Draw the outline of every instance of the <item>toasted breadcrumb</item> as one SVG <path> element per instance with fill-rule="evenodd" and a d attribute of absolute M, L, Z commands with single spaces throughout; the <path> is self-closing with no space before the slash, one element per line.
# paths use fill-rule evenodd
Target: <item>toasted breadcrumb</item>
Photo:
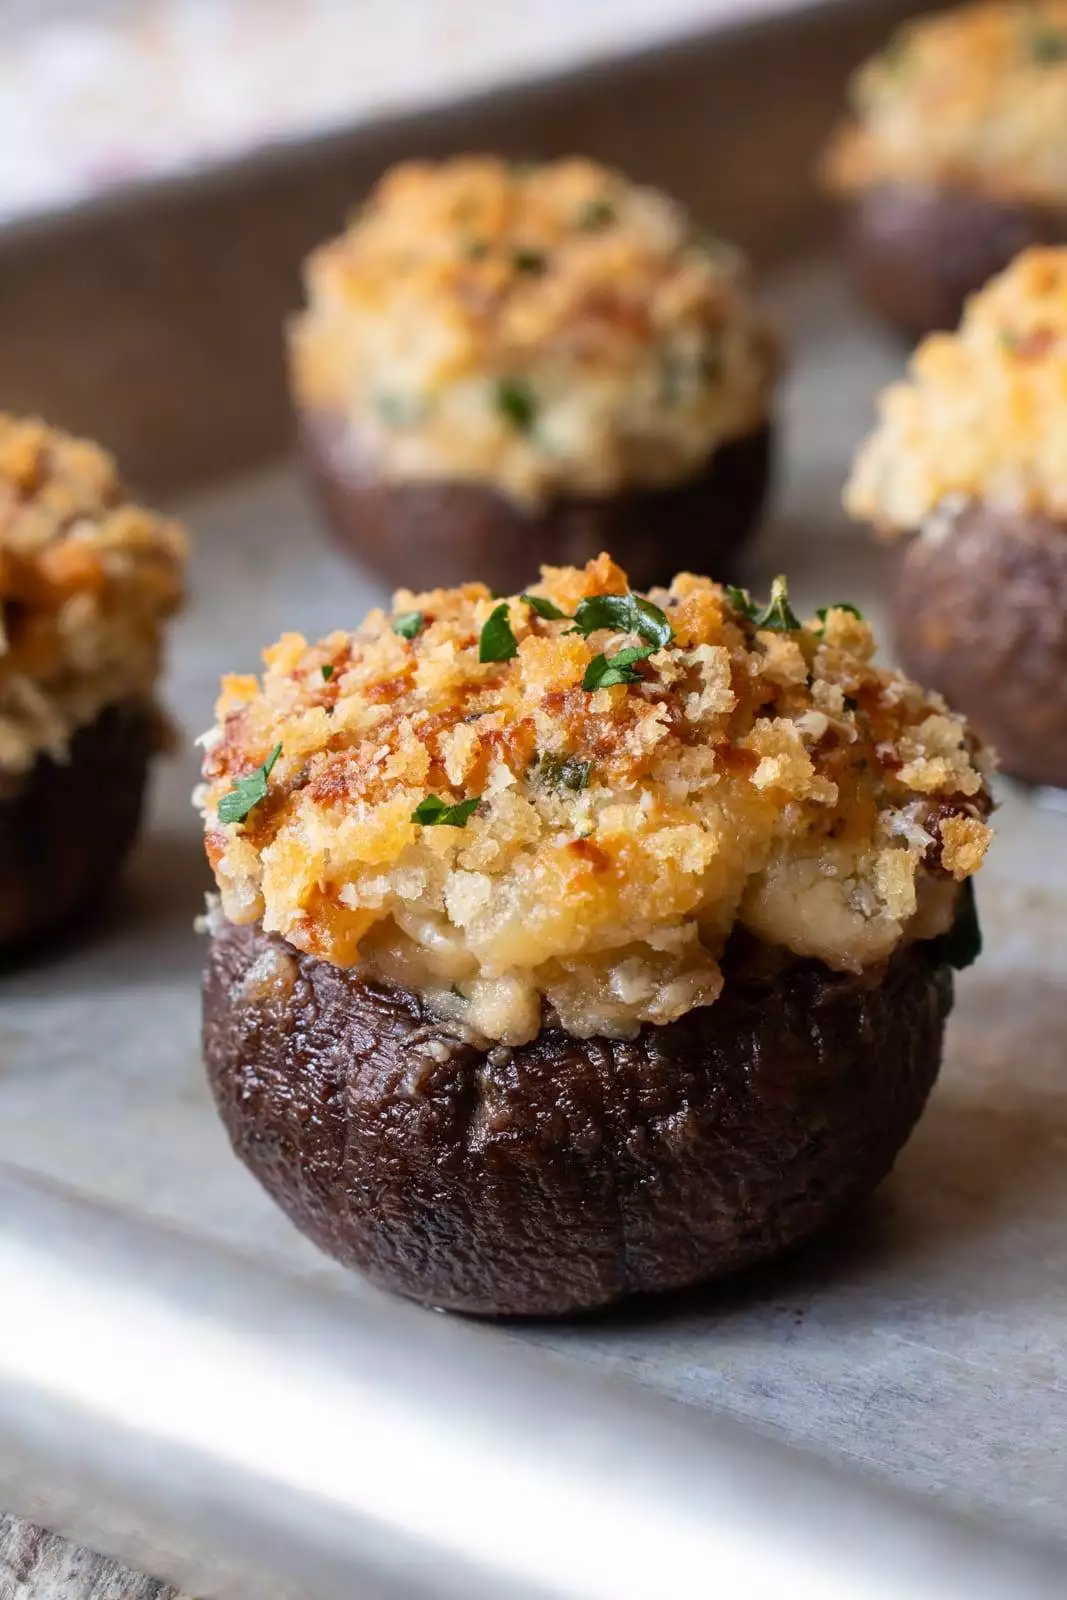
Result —
<path fill-rule="evenodd" d="M 572 159 L 525 169 L 491 157 L 468 156 L 436 164 L 409 161 L 388 173 L 344 234 L 315 251 L 307 266 L 308 309 L 292 324 L 292 384 L 303 408 L 343 413 L 350 422 L 353 455 L 386 477 L 484 480 L 525 506 L 542 505 L 561 493 L 607 495 L 625 486 L 676 482 L 698 471 L 719 445 L 765 426 L 777 364 L 776 342 L 752 300 L 743 259 L 731 248 L 699 235 L 684 211 L 667 197 L 590 161 Z"/>
<path fill-rule="evenodd" d="M 44 423 L 0 414 L 0 772 L 6 775 L 24 773 L 43 750 L 61 758 L 74 732 L 114 701 L 140 697 L 150 700 L 160 665 L 160 626 L 180 603 L 186 542 L 178 525 L 129 502 L 112 458 L 98 446 L 47 427 Z"/>
<path fill-rule="evenodd" d="M 595 657 L 648 646 L 643 637 L 600 628 L 584 637 L 570 620 L 586 597 L 627 594 L 627 576 L 604 554 L 583 569 L 545 568 L 537 592 L 566 616 L 546 621 L 520 596 L 505 602 L 517 649 L 508 661 L 479 662 L 480 633 L 499 602 L 481 585 L 394 596 L 394 616 L 418 611 L 422 626 L 413 640 L 397 635 L 386 612 L 374 610 L 355 633 L 336 632 L 314 645 L 291 633 L 265 652 L 265 676 L 226 678 L 202 766 L 206 848 L 229 920 L 259 921 L 297 947 L 341 966 L 358 963 L 428 993 L 478 1034 L 515 1043 L 538 1032 L 546 1002 L 572 1034 L 625 1036 L 716 1000 L 722 982 L 717 958 L 738 924 L 767 942 L 853 972 L 883 962 L 907 936 L 923 892 L 925 928 L 938 893 L 940 926 L 951 920 L 956 881 L 977 870 L 988 842 L 988 798 L 975 741 L 941 701 L 870 662 L 875 646 L 868 625 L 842 608 L 788 635 L 760 629 L 709 580 L 685 574 L 650 597 L 668 619 L 673 636 L 633 668 L 635 681 L 592 690 L 582 685 Z M 281 745 L 265 798 L 236 823 L 220 823 L 219 804 Z M 448 807 L 481 797 L 464 826 L 422 826 L 414 814 L 428 795 Z"/>
<path fill-rule="evenodd" d="M 825 163 L 825 176 L 831 188 L 847 193 L 891 183 L 969 187 L 996 199 L 1059 209 L 1067 205 L 1067 0 L 996 1 L 958 7 L 904 24 L 881 54 L 866 63 L 854 77 L 851 90 L 852 117 L 835 138 Z"/>
<path fill-rule="evenodd" d="M 874 522 L 883 532 L 915 531 L 926 521 L 933 537 L 947 530 L 960 507 L 975 498 L 1013 510 L 1067 517 L 1067 247 L 1030 249 L 970 300 L 958 333 L 930 335 L 912 356 L 907 380 L 890 386 L 880 400 L 878 426 L 858 454 L 844 502 L 853 516 Z"/>

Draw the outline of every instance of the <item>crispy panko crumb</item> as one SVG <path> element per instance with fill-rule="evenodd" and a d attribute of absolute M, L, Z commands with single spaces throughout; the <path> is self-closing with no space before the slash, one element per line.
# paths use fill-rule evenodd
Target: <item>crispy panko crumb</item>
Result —
<path fill-rule="evenodd" d="M 564 616 L 546 620 L 522 596 L 499 602 L 482 585 L 395 596 L 392 616 L 375 610 L 355 633 L 335 632 L 315 645 L 288 634 L 265 653 L 265 675 L 225 679 L 198 792 L 224 914 L 238 924 L 258 920 L 297 947 L 341 966 L 359 963 L 435 998 L 444 1012 L 483 1036 L 516 1043 L 537 1033 L 546 1003 L 571 1034 L 632 1036 L 643 1022 L 663 1023 L 717 998 L 722 982 L 718 961 L 731 930 L 741 925 L 766 942 L 852 972 L 881 964 L 908 935 L 923 890 L 925 929 L 952 921 L 956 881 L 977 870 L 990 835 L 979 748 L 961 721 L 903 677 L 875 667 L 869 627 L 843 607 L 787 633 L 762 628 L 713 581 L 686 574 L 650 596 L 672 630 L 667 642 L 601 627 L 584 636 L 571 619 L 589 597 L 628 594 L 626 574 L 604 554 L 583 569 L 545 568 L 536 593 Z M 599 657 L 650 649 L 632 668 L 636 681 L 590 689 L 582 685 Z M 481 630 L 502 606 L 517 646 L 510 660 L 480 662 Z M 252 785 L 275 753 L 263 799 L 237 821 L 220 821 L 219 802 Z M 423 826 L 413 815 L 428 795 L 449 806 L 476 801 L 463 825 Z"/>
<path fill-rule="evenodd" d="M 913 20 L 899 29 L 886 49 L 859 69 L 851 85 L 852 118 L 838 131 L 823 169 L 829 187 L 850 194 L 885 184 L 940 185 L 971 188 L 998 200 L 1058 208 L 1067 204 L 1067 0 L 992 0 Z"/>
<path fill-rule="evenodd" d="M 488 482 L 520 504 L 539 507 L 561 494 L 605 496 L 628 486 L 676 482 L 700 470 L 719 444 L 760 429 L 767 421 L 778 362 L 776 340 L 753 303 L 744 262 L 736 251 L 699 233 L 676 202 L 585 159 L 520 168 L 493 157 L 467 156 L 439 163 L 407 162 L 388 172 L 344 234 L 315 251 L 307 265 L 308 308 L 290 329 L 292 381 L 299 403 L 310 411 L 341 412 L 350 424 L 353 458 L 387 477 L 463 479 Z"/>
<path fill-rule="evenodd" d="M 61 758 L 74 732 L 113 702 L 130 698 L 150 699 L 160 669 L 161 623 L 181 602 L 186 539 L 178 525 L 128 501 L 113 458 L 96 445 L 47 427 L 44 423 L 0 414 L 0 773 L 25 773 L 42 751 Z"/>
<path fill-rule="evenodd" d="M 844 502 L 853 517 L 873 521 L 883 533 L 912 532 L 928 521 L 930 534 L 942 534 L 965 502 L 978 499 L 1013 510 L 1067 517 L 1067 247 L 1030 249 L 970 300 L 958 333 L 930 335 L 911 357 L 908 380 L 890 386 L 880 399 L 878 427 L 859 451 Z"/>

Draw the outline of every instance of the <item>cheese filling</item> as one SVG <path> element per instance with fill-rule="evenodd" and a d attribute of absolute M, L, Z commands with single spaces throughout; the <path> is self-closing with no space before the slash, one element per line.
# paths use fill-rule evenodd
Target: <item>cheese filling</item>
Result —
<path fill-rule="evenodd" d="M 835 139 L 825 163 L 830 187 L 849 193 L 887 184 L 956 186 L 976 190 L 996 200 L 1061 210 L 1067 207 L 1067 0 L 984 0 L 905 23 L 882 53 L 867 63 L 852 81 L 852 117 Z"/>
<path fill-rule="evenodd" d="M 844 501 L 852 516 L 874 522 L 883 532 L 915 531 L 925 524 L 934 536 L 944 533 L 964 504 L 977 500 L 1014 512 L 1035 513 L 1059 520 L 1067 519 L 1067 247 L 1028 250 L 969 301 L 959 331 L 928 336 L 912 356 L 907 379 L 888 388 L 880 399 L 878 425 L 857 456 Z"/>
<path fill-rule="evenodd" d="M 113 459 L 97 446 L 50 429 L 36 420 L 21 420 L 0 414 L 0 774 L 9 780 L 28 771 L 42 752 L 62 760 L 74 732 L 112 703 L 133 699 L 151 702 L 161 663 L 161 625 L 180 603 L 186 539 L 177 525 L 127 502 Z"/>
<path fill-rule="evenodd" d="M 721 957 L 734 929 L 846 973 L 878 968 L 908 939 L 931 937 L 951 924 L 957 885 L 979 868 L 990 834 L 981 753 L 961 721 L 902 677 L 873 666 L 871 630 L 847 607 L 800 625 L 780 592 L 766 611 L 704 579 L 684 575 L 646 600 L 630 595 L 625 576 L 605 555 L 583 569 L 546 569 L 534 596 L 497 600 L 481 586 L 396 595 L 393 613 L 373 612 L 359 629 L 312 643 L 290 634 L 267 652 L 265 676 L 225 681 L 198 796 L 223 913 L 232 923 L 258 922 L 296 947 L 342 967 L 361 966 L 424 994 L 437 1011 L 484 1039 L 521 1044 L 552 1015 L 573 1035 L 624 1037 L 714 1003 L 722 989 Z"/>
<path fill-rule="evenodd" d="M 314 253 L 307 268 L 308 307 L 293 323 L 290 343 L 293 386 L 302 409 L 345 418 L 351 469 L 395 479 L 465 479 L 490 484 L 521 505 L 534 509 L 561 495 L 605 496 L 629 487 L 672 484 L 699 473 L 720 445 L 760 430 L 767 422 L 777 364 L 776 342 L 752 299 L 744 263 L 734 249 L 700 235 L 682 209 L 666 197 L 585 160 L 573 160 L 520 170 L 497 159 L 468 157 L 436 165 L 409 163 L 389 173 L 346 233 Z"/>

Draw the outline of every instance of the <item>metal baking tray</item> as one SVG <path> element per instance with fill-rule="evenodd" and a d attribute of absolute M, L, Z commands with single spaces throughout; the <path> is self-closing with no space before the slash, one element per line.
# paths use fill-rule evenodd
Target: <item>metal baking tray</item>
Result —
<path fill-rule="evenodd" d="M 892 1178 L 863 1211 L 790 1260 L 711 1288 L 572 1323 L 489 1325 L 436 1317 L 388 1299 L 317 1254 L 276 1211 L 229 1152 L 198 1062 L 200 944 L 192 926 L 206 886 L 189 747 L 157 774 L 148 824 L 118 901 L 92 936 L 0 976 L 0 1503 L 208 1597 L 587 1596 L 731 1595 L 1020 1597 L 1061 1594 L 1067 1586 L 1067 1228 L 1067 818 L 1007 783 L 981 897 L 987 959 L 960 979 L 941 1084 Z M 108 206 L 0 247 L 0 364 L 4 402 L 100 436 L 120 452 L 132 477 L 176 506 L 196 536 L 191 604 L 174 631 L 167 696 L 190 738 L 208 725 L 220 671 L 253 669 L 260 647 L 288 628 L 314 635 L 355 620 L 383 594 L 325 542 L 287 449 L 278 324 L 297 298 L 297 263 L 385 162 L 405 153 L 488 146 L 526 155 L 586 149 L 670 188 L 752 250 L 794 352 L 781 415 L 786 444 L 775 513 L 754 557 L 754 587 L 786 570 L 799 607 L 850 598 L 879 620 L 889 558 L 843 520 L 838 498 L 851 453 L 901 355 L 849 303 L 809 173 L 852 64 L 886 32 L 900 5 L 824 5 L 432 118 L 407 121 Z"/>

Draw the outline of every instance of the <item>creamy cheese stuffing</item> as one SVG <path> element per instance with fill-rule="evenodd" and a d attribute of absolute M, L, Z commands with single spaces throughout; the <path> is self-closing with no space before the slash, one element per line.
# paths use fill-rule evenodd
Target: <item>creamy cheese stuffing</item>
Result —
<path fill-rule="evenodd" d="M 844 497 L 848 511 L 887 532 L 914 531 L 924 525 L 938 531 L 964 503 L 978 499 L 1012 510 L 1067 518 L 1067 247 L 1029 250 L 969 302 L 958 333 L 928 336 L 911 359 L 908 380 L 891 386 L 881 397 L 879 425 L 859 453 Z"/>
<path fill-rule="evenodd" d="M 992 2 L 960 7 L 904 24 L 885 51 L 865 64 L 853 80 L 851 92 L 853 115 L 831 146 L 825 172 L 832 187 L 848 193 L 885 183 L 942 184 L 976 188 L 995 198 L 1057 208 L 1067 206 L 1067 0 L 1024 0 L 1024 4 Z"/>
<path fill-rule="evenodd" d="M 354 466 L 392 478 L 457 478 L 489 482 L 518 503 L 536 508 L 562 493 L 605 496 L 623 487 L 675 482 L 698 471 L 718 446 L 766 424 L 777 362 L 775 341 L 751 297 L 744 262 L 734 249 L 700 234 L 676 202 L 585 159 L 523 168 L 491 157 L 463 157 L 437 165 L 409 162 L 389 172 L 344 234 L 313 253 L 307 268 L 308 309 L 292 324 L 291 360 L 294 391 L 302 407 L 346 416 Z"/>
<path fill-rule="evenodd" d="M 939 933 L 952 921 L 957 884 L 979 868 L 990 835 L 981 755 L 962 721 L 902 677 L 874 667 L 871 630 L 847 608 L 833 608 L 804 628 L 780 611 L 765 627 L 709 580 L 684 574 L 650 598 L 666 620 L 657 622 L 590 606 L 601 596 L 627 596 L 627 577 L 605 554 L 582 570 L 545 568 L 534 606 L 521 596 L 499 602 L 482 585 L 395 596 L 393 615 L 374 610 L 356 632 L 336 632 L 314 645 L 288 634 L 265 653 L 265 675 L 226 678 L 207 745 L 200 802 L 223 915 L 234 923 L 260 922 L 298 948 L 341 966 L 360 965 L 423 993 L 439 1013 L 483 1038 L 517 1044 L 537 1034 L 547 1005 L 571 1034 L 625 1037 L 715 1001 L 723 984 L 718 959 L 737 926 L 767 943 L 853 973 L 884 962 L 904 940 Z"/>
<path fill-rule="evenodd" d="M 73 733 L 111 703 L 131 698 L 150 699 L 160 667 L 160 624 L 180 603 L 186 544 L 178 525 L 128 502 L 113 459 L 96 445 L 49 428 L 42 423 L 0 414 L 0 776 L 24 774 L 43 751 L 62 759 Z"/>

